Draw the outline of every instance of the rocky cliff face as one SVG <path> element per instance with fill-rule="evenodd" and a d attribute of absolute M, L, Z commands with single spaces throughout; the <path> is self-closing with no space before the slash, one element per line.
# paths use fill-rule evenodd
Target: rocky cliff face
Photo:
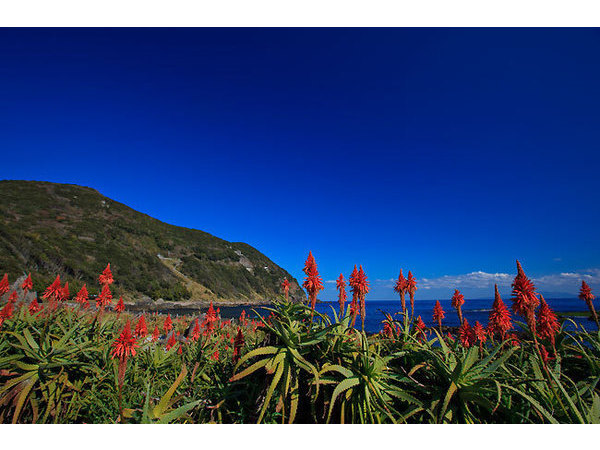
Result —
<path fill-rule="evenodd" d="M 27 272 L 31 272 L 38 292 L 58 274 L 69 282 L 72 292 L 85 282 L 93 295 L 97 289 L 97 277 L 109 261 L 116 280 L 114 285 L 117 295 L 122 294 L 131 301 L 147 296 L 153 299 L 161 298 L 167 301 L 217 301 L 223 303 L 262 303 L 281 296 L 280 283 L 286 278 L 291 281 L 290 296 L 298 301 L 305 296 L 297 281 L 286 271 L 248 244 L 223 240 L 202 231 L 169 225 L 101 195 L 93 189 L 81 186 L 31 181 L 0 181 L 0 273 L 8 272 L 11 280 Z"/>

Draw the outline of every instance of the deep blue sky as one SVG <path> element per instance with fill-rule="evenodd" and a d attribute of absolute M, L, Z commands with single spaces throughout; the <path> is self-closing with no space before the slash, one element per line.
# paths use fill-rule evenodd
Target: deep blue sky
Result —
<path fill-rule="evenodd" d="M 432 281 L 431 291 L 419 290 L 422 299 L 449 295 L 454 284 L 472 272 L 513 274 L 515 257 L 544 285 L 543 276 L 557 277 L 554 292 L 574 292 L 584 271 L 600 289 L 600 262 L 598 180 L 600 158 L 600 33 L 599 29 L 3 29 L 0 33 L 0 178 L 43 180 L 87 185 L 112 198 L 169 223 L 205 230 L 227 240 L 249 242 L 299 278 L 306 254 L 312 249 L 324 279 L 331 280 L 361 262 L 374 285 L 373 298 L 385 298 L 390 292 L 384 280 L 397 276 L 400 266 Z M 465 283 L 467 295 L 489 295 L 489 286 Z"/>

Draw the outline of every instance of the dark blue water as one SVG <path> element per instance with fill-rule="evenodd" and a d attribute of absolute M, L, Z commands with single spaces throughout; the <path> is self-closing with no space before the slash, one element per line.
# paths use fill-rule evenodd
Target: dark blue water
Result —
<path fill-rule="evenodd" d="M 383 328 L 381 323 L 385 318 L 384 313 L 388 313 L 398 320 L 402 320 L 401 315 L 397 314 L 400 310 L 400 300 L 382 301 L 366 301 L 366 312 L 365 329 L 369 332 L 378 332 Z M 489 299 L 467 299 L 462 307 L 463 315 L 472 326 L 477 320 L 486 327 L 493 300 Z M 545 299 L 555 312 L 587 311 L 587 307 L 584 302 L 577 298 L 567 299 L 562 298 L 558 299 Z M 239 317 L 244 309 L 248 318 L 255 318 L 252 308 L 264 315 L 268 315 L 267 311 L 263 310 L 261 306 L 235 306 L 233 307 L 220 307 L 221 316 L 226 319 Z M 423 321 L 429 326 L 438 326 L 432 322 L 432 312 L 436 300 L 415 300 L 415 317 L 420 315 Z M 446 316 L 442 323 L 446 326 L 459 326 L 458 317 L 455 309 L 451 307 L 451 300 L 440 300 Z M 321 302 L 316 305 L 317 311 L 333 317 L 331 309 L 339 310 L 338 302 Z M 589 330 L 596 330 L 596 324 L 585 317 L 567 316 L 579 325 Z M 182 314 L 195 314 L 198 310 L 176 310 L 163 312 Z M 507 299 L 505 303 L 510 310 L 512 302 Z M 513 319 L 523 322 L 522 318 L 513 315 Z M 574 327 L 570 324 L 566 324 L 568 330 Z M 360 324 L 359 317 L 356 322 Z M 407 307 L 409 303 L 407 298 Z"/>
<path fill-rule="evenodd" d="M 389 301 L 366 301 L 366 312 L 365 329 L 369 332 L 379 332 L 382 327 L 381 323 L 385 318 L 384 313 L 389 313 L 396 319 L 401 320 L 401 315 L 396 315 L 400 310 L 400 300 L 391 300 Z M 484 327 L 488 322 L 489 313 L 492 307 L 493 299 L 466 299 L 462 309 L 463 315 L 472 326 L 478 320 Z M 556 312 L 588 311 L 585 303 L 578 298 L 570 299 L 546 299 L 550 307 Z M 415 300 L 415 315 L 420 317 L 429 326 L 436 326 L 432 320 L 432 312 L 436 300 Z M 451 300 L 440 300 L 446 316 L 442 324 L 448 326 L 459 326 L 458 317 L 455 309 L 451 307 Z M 238 317 L 244 308 L 247 315 L 252 316 L 252 307 L 245 307 L 221 307 L 221 315 L 225 318 Z M 322 302 L 317 304 L 316 310 L 333 317 L 331 309 L 339 310 L 338 302 Z M 595 330 L 596 324 L 585 317 L 567 316 L 588 330 Z M 512 302 L 507 299 L 505 303 L 510 310 Z M 255 307 L 256 311 L 260 311 L 260 307 Z M 524 319 L 516 317 L 520 322 Z M 361 323 L 359 318 L 356 323 Z M 407 298 L 407 307 L 409 302 Z M 567 327 L 571 329 L 572 325 Z"/>

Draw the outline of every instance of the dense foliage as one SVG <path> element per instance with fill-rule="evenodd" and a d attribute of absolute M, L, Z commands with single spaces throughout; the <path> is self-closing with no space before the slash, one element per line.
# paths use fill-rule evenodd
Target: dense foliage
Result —
<path fill-rule="evenodd" d="M 134 355 L 122 359 L 114 354 L 127 322 L 139 332 L 139 317 L 57 303 L 44 303 L 42 311 L 32 313 L 26 303 L 16 303 L 10 317 L 4 318 L 0 330 L 0 421 L 26 423 L 167 423 L 288 423 L 600 423 L 600 333 L 559 328 L 550 356 L 537 350 L 525 323 L 519 339 L 513 335 L 505 341 L 489 339 L 467 348 L 458 336 L 442 335 L 435 329 L 421 329 L 407 312 L 386 320 L 383 332 L 371 336 L 349 327 L 350 315 L 321 315 L 306 305 L 281 301 L 274 304 L 267 318 L 222 321 L 212 307 L 198 325 L 189 318 L 174 319 L 172 331 L 163 315 L 145 317 L 148 335 L 135 337 Z M 552 344 L 540 338 L 539 345 L 550 348 Z"/>

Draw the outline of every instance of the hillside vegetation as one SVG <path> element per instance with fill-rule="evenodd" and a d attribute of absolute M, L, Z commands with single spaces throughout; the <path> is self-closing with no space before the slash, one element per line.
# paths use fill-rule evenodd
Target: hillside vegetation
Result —
<path fill-rule="evenodd" d="M 304 296 L 296 280 L 287 272 L 248 244 L 229 242 L 202 231 L 167 224 L 110 199 L 91 188 L 73 185 L 31 181 L 0 181 L 0 269 L 13 279 L 30 270 L 36 283 L 34 287 L 39 293 L 58 273 L 72 280 L 72 289 L 77 289 L 86 282 L 91 294 L 97 294 L 97 274 L 109 261 L 118 281 L 115 291 L 134 301 L 144 295 L 153 299 L 237 302 L 262 302 L 269 301 L 281 294 L 280 285 L 284 278 L 291 281 L 290 295 L 294 300 Z"/>

